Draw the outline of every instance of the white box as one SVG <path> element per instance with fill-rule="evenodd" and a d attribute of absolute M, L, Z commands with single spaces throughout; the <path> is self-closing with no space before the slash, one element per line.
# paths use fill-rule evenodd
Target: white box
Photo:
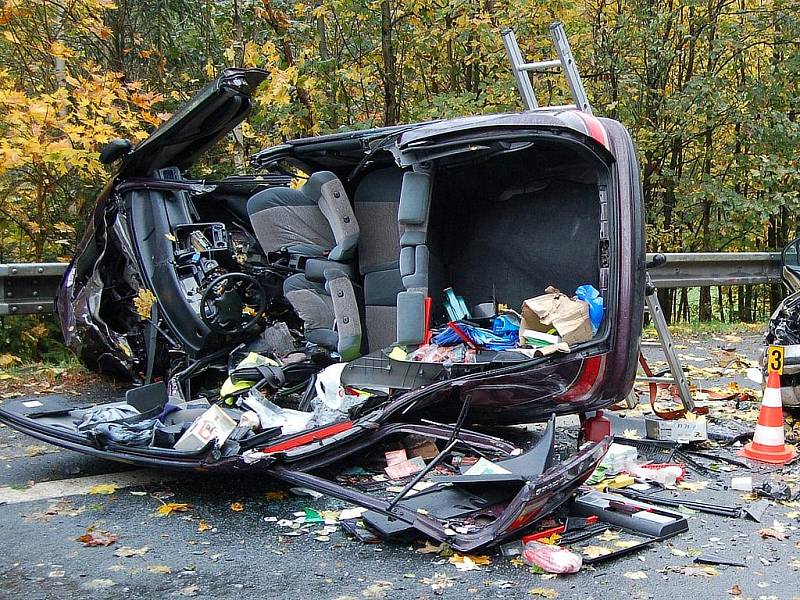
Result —
<path fill-rule="evenodd" d="M 704 441 L 708 439 L 707 434 L 707 425 L 706 420 L 703 416 L 693 420 L 684 419 L 672 420 L 665 420 L 649 417 L 645 419 L 648 438 L 658 440 L 685 443 L 696 441 Z"/>
<path fill-rule="evenodd" d="M 197 418 L 176 443 L 173 449 L 181 451 L 194 451 L 202 449 L 212 440 L 216 440 L 218 445 L 222 445 L 237 425 L 236 421 L 225 413 L 218 405 L 212 405 L 207 411 Z"/>

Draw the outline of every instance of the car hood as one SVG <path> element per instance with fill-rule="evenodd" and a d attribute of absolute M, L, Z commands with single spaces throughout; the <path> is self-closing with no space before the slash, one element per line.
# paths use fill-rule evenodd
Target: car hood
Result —
<path fill-rule="evenodd" d="M 174 166 L 184 170 L 191 166 L 205 151 L 233 129 L 248 116 L 252 105 L 251 94 L 267 76 L 267 72 L 260 69 L 246 69 L 230 68 L 225 70 L 213 81 L 206 86 L 147 138 L 136 146 L 123 160 L 119 175 L 123 177 L 144 177 L 163 167 Z"/>

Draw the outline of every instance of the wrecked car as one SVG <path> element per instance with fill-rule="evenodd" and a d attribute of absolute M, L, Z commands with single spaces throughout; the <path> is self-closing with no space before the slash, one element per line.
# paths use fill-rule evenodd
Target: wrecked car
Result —
<path fill-rule="evenodd" d="M 567 454 L 554 448 L 555 415 L 592 413 L 626 398 L 634 382 L 643 314 L 645 256 L 639 172 L 631 137 L 619 122 L 564 108 L 462 118 L 347 132 L 290 141 L 254 154 L 251 172 L 211 181 L 191 178 L 191 169 L 203 152 L 247 118 L 253 91 L 268 75 L 258 69 L 228 69 L 137 147 L 118 139 L 102 150 L 104 163 L 120 162 L 115 176 L 103 189 L 57 298 L 57 313 L 67 345 L 92 369 L 130 379 L 135 384 L 122 400 L 91 406 L 67 395 L 25 398 L 3 404 L 0 420 L 36 438 L 72 450 L 132 464 L 196 470 L 253 470 L 363 506 L 367 523 L 388 536 L 413 529 L 464 551 L 508 538 L 538 520 L 570 497 L 600 462 L 611 440 L 587 442 Z M 335 469 L 388 449 L 408 451 L 395 471 L 403 488 L 391 494 L 364 492 Z M 499 427 L 539 422 L 547 425 L 521 440 Z M 409 440 L 423 441 L 425 457 L 412 453 Z"/>
<path fill-rule="evenodd" d="M 782 300 L 770 317 L 765 337 L 765 344 L 761 354 L 760 363 L 763 373 L 763 382 L 766 382 L 766 375 L 768 368 L 781 372 L 781 393 L 783 406 L 793 409 L 800 409 L 800 254 L 800 238 L 786 245 L 781 255 L 781 279 L 788 296 Z"/>

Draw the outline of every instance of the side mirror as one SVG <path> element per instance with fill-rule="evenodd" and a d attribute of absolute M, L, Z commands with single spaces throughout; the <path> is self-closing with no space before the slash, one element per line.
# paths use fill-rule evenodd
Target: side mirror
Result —
<path fill-rule="evenodd" d="M 100 162 L 105 165 L 109 165 L 119 159 L 131 152 L 133 148 L 133 144 L 130 140 L 117 138 L 110 141 L 104 146 L 100 153 Z"/>

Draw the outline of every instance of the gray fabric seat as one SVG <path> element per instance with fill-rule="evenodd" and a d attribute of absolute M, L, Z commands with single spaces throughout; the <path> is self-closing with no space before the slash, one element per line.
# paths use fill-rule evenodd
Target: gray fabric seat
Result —
<path fill-rule="evenodd" d="M 266 252 L 277 252 L 285 250 L 294 255 L 313 257 L 325 257 L 335 261 L 347 261 L 354 257 L 359 237 L 359 227 L 343 185 L 332 172 L 323 171 L 312 174 L 305 184 L 297 189 L 276 187 L 263 190 L 249 199 L 247 209 L 251 223 L 262 249 Z"/>
<path fill-rule="evenodd" d="M 400 269 L 404 290 L 397 297 L 397 343 L 411 345 L 421 344 L 425 336 L 425 299 L 429 294 L 429 275 L 431 258 L 427 243 L 427 235 L 432 187 L 431 174 L 418 172 L 408 172 L 403 175 L 398 221 L 403 230 L 400 240 Z"/>
<path fill-rule="evenodd" d="M 403 173 L 399 168 L 391 167 L 374 171 L 365 176 L 354 193 L 354 210 L 362 229 L 358 253 L 359 271 L 363 278 L 364 314 L 364 327 L 366 334 L 368 352 L 390 346 L 396 339 L 397 294 L 404 290 L 399 264 L 400 248 L 400 231 L 398 216 Z"/>
<path fill-rule="evenodd" d="M 312 262 L 316 272 L 297 273 L 287 278 L 284 284 L 284 295 L 303 322 L 306 339 L 341 354 L 347 361 L 359 355 L 361 343 L 360 322 L 355 291 L 346 274 L 348 261 L 353 262 L 359 239 L 360 229 L 346 192 L 340 180 L 331 172 L 323 171 L 312 174 L 300 189 L 282 188 L 271 188 L 254 195 L 248 202 L 247 207 L 251 222 L 262 249 L 266 252 L 287 252 L 291 255 L 308 259 L 326 259 L 307 262 L 310 270 Z"/>

